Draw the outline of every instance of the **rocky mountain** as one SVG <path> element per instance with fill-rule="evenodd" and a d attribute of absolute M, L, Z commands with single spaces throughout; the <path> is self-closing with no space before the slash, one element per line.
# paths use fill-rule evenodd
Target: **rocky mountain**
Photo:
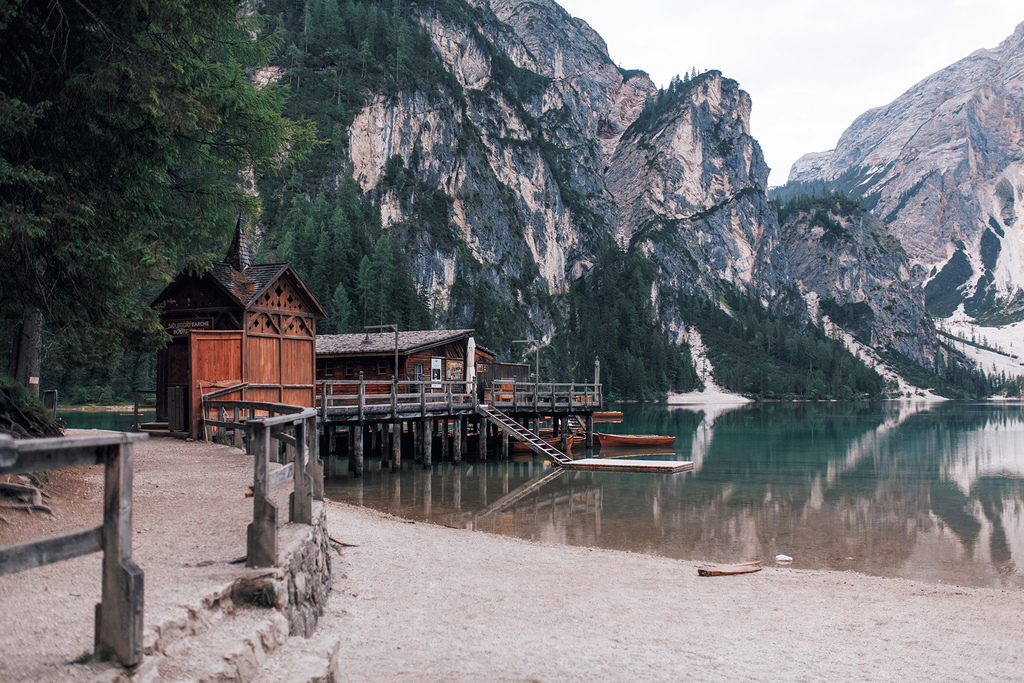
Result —
<path fill-rule="evenodd" d="M 992 320 L 1020 319 L 1024 310 L 1024 256 L 1021 251 L 1024 210 L 1024 22 L 995 49 L 982 49 L 921 81 L 891 103 L 864 113 L 844 132 L 834 150 L 806 155 L 793 165 L 789 182 L 827 182 L 833 187 L 864 197 L 874 214 L 883 219 L 889 233 L 899 240 L 910 259 L 913 281 L 925 285 L 929 311 L 945 317 L 963 304 L 967 313 Z"/>
<path fill-rule="evenodd" d="M 897 240 L 886 232 L 883 223 L 865 210 L 862 202 L 851 200 L 841 193 L 826 194 L 787 205 L 780 214 L 783 247 L 788 257 L 791 276 L 809 302 L 818 319 L 824 317 L 848 332 L 868 349 L 892 349 L 929 367 L 933 367 L 937 360 L 935 331 L 924 309 L 924 291 L 911 284 L 907 255 Z"/>
<path fill-rule="evenodd" d="M 265 234 L 293 230 L 281 243 L 296 253 L 297 235 L 319 221 L 306 210 L 352 178 L 379 218 L 379 232 L 395 243 L 438 324 L 476 328 L 489 345 L 505 351 L 508 339 L 528 337 L 553 345 L 552 363 L 572 372 L 580 354 L 601 354 L 611 379 L 646 375 L 650 381 L 634 390 L 643 395 L 698 382 L 688 355 L 678 360 L 657 336 L 685 350 L 689 328 L 712 325 L 708 305 L 750 319 L 705 335 L 711 358 L 741 358 L 729 345 L 765 342 L 764 365 L 778 362 L 779 375 L 822 374 L 821 363 L 798 361 L 798 353 L 821 353 L 802 342 L 825 317 L 875 346 L 888 347 L 930 368 L 938 353 L 916 291 L 909 285 L 906 255 L 866 218 L 840 217 L 838 236 L 821 234 L 811 213 L 783 226 L 766 192 L 769 169 L 750 130 L 751 99 L 736 82 L 715 71 L 676 80 L 660 91 L 645 73 L 616 67 L 601 36 L 550 0 L 440 0 L 430 3 L 395 3 L 391 18 L 365 3 L 349 3 L 338 33 L 349 41 L 351 58 L 328 35 L 319 54 L 308 47 L 305 18 L 277 0 L 296 42 L 277 65 L 292 85 L 319 79 L 322 93 L 336 100 L 331 154 L 321 153 L 317 167 L 287 181 L 264 181 Z M 369 301 L 361 265 L 359 275 L 312 286 L 320 298 L 331 297 L 339 321 L 350 302 Z M 856 382 L 836 376 L 818 377 L 792 390 L 822 394 Z M 313 34 L 331 24 L 332 0 L 316 0 L 311 11 Z M 341 79 L 360 72 L 360 99 L 346 109 Z M 309 254 L 325 253 L 333 236 L 303 236 Z M 376 51 L 380 74 L 374 85 L 366 87 Z M 416 74 L 402 73 L 406 58 L 422 64 Z M 422 51 L 412 49 L 418 30 L 426 36 Z M 753 381 L 746 370 L 735 373 L 737 383 Z M 402 23 L 399 8 L 408 13 L 412 28 Z"/>

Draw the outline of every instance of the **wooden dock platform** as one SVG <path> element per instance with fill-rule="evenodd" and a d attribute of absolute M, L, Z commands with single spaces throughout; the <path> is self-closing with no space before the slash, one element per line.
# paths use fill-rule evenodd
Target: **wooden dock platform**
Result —
<path fill-rule="evenodd" d="M 693 461 L 643 460 L 619 459 L 585 458 L 561 463 L 561 467 L 570 470 L 593 471 L 638 472 L 642 473 L 669 474 L 693 470 L 694 466 Z"/>

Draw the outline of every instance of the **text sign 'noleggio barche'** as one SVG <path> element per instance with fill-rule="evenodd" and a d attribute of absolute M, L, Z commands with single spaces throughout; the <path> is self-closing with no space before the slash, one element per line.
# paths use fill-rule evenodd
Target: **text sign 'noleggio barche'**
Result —
<path fill-rule="evenodd" d="M 208 331 L 213 329 L 213 318 L 195 318 L 191 319 L 164 320 L 164 331 L 175 337 L 185 335 L 194 330 L 203 330 Z"/>

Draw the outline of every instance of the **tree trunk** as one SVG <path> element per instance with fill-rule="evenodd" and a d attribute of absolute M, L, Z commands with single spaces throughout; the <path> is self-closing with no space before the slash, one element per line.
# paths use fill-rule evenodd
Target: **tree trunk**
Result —
<path fill-rule="evenodd" d="M 41 363 L 43 316 L 42 311 L 38 309 L 29 309 L 25 320 L 21 326 L 21 332 L 15 343 L 14 353 L 12 359 L 12 374 L 15 380 L 27 388 L 35 395 L 39 396 L 39 380 Z"/>

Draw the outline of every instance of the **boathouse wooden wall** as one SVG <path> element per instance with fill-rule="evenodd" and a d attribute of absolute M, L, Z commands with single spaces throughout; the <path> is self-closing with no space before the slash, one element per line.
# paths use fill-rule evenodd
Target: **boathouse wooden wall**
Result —
<path fill-rule="evenodd" d="M 158 357 L 158 420 L 168 416 L 168 389 L 178 386 L 185 387 L 188 400 L 189 430 L 195 438 L 202 418 L 202 395 L 212 390 L 249 382 L 244 398 L 256 401 L 278 402 L 304 406 L 314 406 L 314 378 L 316 317 L 324 314 L 286 264 L 278 264 L 280 274 L 252 301 L 245 294 L 247 284 L 249 295 L 253 295 L 252 282 L 236 270 L 230 276 L 241 279 L 242 300 L 231 298 L 211 273 L 199 278 L 182 274 L 158 299 L 168 303 L 163 316 L 165 326 L 176 338 Z M 257 266 L 265 273 L 276 266 Z M 241 393 L 221 398 L 242 398 Z"/>

